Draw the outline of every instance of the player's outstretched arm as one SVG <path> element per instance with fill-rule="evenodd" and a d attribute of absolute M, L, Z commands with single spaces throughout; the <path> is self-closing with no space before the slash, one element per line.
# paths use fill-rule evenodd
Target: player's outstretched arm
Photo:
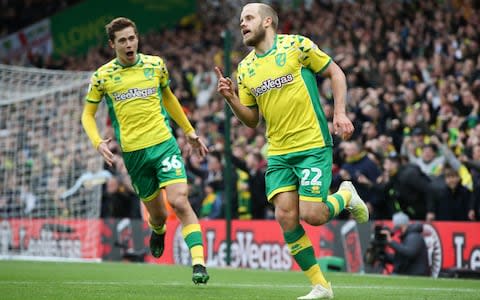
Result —
<path fill-rule="evenodd" d="M 334 100 L 334 115 L 333 122 L 335 133 L 340 135 L 345 140 L 349 139 L 353 133 L 354 127 L 352 123 L 346 114 L 346 93 L 347 89 L 346 78 L 344 73 L 341 69 L 336 63 L 332 61 L 322 75 L 330 78 L 331 80 L 333 94 Z"/>
<path fill-rule="evenodd" d="M 83 110 L 82 115 L 81 121 L 84 129 L 87 135 L 95 148 L 101 154 L 105 161 L 111 167 L 113 163 L 113 153 L 109 150 L 108 144 L 111 140 L 111 138 L 106 139 L 102 139 L 99 134 L 98 129 L 95 118 L 95 115 L 97 110 L 98 104 L 86 102 Z"/>
<path fill-rule="evenodd" d="M 178 100 L 169 87 L 167 85 L 162 91 L 163 101 L 165 108 L 174 121 L 180 126 L 184 132 L 186 137 L 189 144 L 193 149 L 197 150 L 200 156 L 204 157 L 208 151 L 208 149 L 199 136 L 197 136 L 193 127 L 183 111 L 183 109 Z M 188 152 L 192 151 L 189 147 Z"/>
<path fill-rule="evenodd" d="M 217 90 L 225 99 L 238 119 L 247 126 L 252 128 L 256 127 L 259 121 L 259 115 L 258 108 L 250 108 L 245 106 L 241 103 L 239 98 L 235 91 L 235 88 L 232 80 L 228 77 L 224 77 L 221 70 L 217 67 L 215 67 L 215 71 L 217 76 L 218 81 Z"/>
<path fill-rule="evenodd" d="M 174 95 L 169 86 L 162 89 L 162 95 L 164 100 L 163 102 L 164 106 L 168 113 L 179 127 L 183 130 L 186 135 L 194 131 L 194 129 L 190 122 L 186 116 L 180 103 L 176 96 Z"/>

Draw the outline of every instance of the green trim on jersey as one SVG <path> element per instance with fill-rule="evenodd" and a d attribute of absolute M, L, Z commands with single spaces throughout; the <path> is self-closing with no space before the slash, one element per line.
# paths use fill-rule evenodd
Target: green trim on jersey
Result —
<path fill-rule="evenodd" d="M 326 65 L 318 72 L 316 73 L 319 74 L 320 74 L 324 72 L 328 67 L 331 63 L 332 61 L 332 59 L 330 59 Z"/>
<path fill-rule="evenodd" d="M 259 58 L 264 57 L 270 54 L 277 49 L 277 35 L 275 35 L 274 42 L 272 46 L 268 51 L 263 54 L 259 54 L 255 52 L 255 55 Z"/>
<path fill-rule="evenodd" d="M 114 130 L 115 135 L 117 139 L 118 144 L 121 145 L 121 139 L 120 128 L 118 120 L 113 107 L 113 102 L 111 98 L 107 95 L 106 94 L 105 99 L 108 109 L 108 111 L 110 118 L 111 123 Z"/>
<path fill-rule="evenodd" d="M 306 85 L 318 122 L 325 144 L 331 146 L 333 144 L 330 132 L 329 133 L 328 123 L 320 103 L 320 98 L 316 82 L 315 74 L 311 70 L 306 68 L 302 68 L 301 74 L 304 81 Z"/>
<path fill-rule="evenodd" d="M 140 54 L 137 54 L 137 58 L 135 62 L 131 65 L 125 65 L 121 63 L 118 59 L 118 58 L 115 59 L 115 63 L 119 65 L 124 68 L 128 68 L 136 65 L 140 62 Z"/>

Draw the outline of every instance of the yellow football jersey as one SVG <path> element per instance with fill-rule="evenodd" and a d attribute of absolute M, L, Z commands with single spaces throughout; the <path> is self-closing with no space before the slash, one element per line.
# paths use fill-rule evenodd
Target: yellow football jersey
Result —
<path fill-rule="evenodd" d="M 118 60 L 114 59 L 102 66 L 92 75 L 88 93 L 85 100 L 92 103 L 99 103 L 105 98 L 116 137 L 123 151 L 128 152 L 146 148 L 163 142 L 171 137 L 171 130 L 167 120 L 167 114 L 162 105 L 162 88 L 169 85 L 169 74 L 164 62 L 160 57 L 138 54 L 137 62 L 131 66 L 122 66 Z"/>
<path fill-rule="evenodd" d="M 257 55 L 253 49 L 239 64 L 237 77 L 240 101 L 247 106 L 258 106 L 266 122 L 268 143 L 268 155 L 279 155 L 332 145 L 332 139 L 328 129 L 327 121 L 321 106 L 315 75 L 326 69 L 331 62 L 331 58 L 323 52 L 308 38 L 298 35 L 276 35 L 273 47 L 263 55 Z"/>

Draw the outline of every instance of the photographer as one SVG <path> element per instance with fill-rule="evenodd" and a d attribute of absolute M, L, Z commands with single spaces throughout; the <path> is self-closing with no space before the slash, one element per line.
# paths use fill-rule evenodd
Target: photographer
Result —
<path fill-rule="evenodd" d="M 382 230 L 381 233 L 385 235 L 388 246 L 394 250 L 394 254 L 385 253 L 385 262 L 393 264 L 394 267 L 393 274 L 404 275 L 430 276 L 430 269 L 428 259 L 428 252 L 427 247 L 422 235 L 423 228 L 423 224 L 413 224 L 409 225 L 409 217 L 401 211 L 393 215 L 394 232 L 400 232 L 400 242 L 394 241 L 391 236 L 393 234 L 388 230 Z"/>

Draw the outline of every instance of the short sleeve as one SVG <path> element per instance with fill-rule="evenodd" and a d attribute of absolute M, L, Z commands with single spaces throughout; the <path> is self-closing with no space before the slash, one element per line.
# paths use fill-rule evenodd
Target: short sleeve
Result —
<path fill-rule="evenodd" d="M 93 103 L 97 103 L 101 102 L 102 99 L 104 94 L 104 81 L 100 76 L 99 72 L 97 70 L 96 72 L 92 74 L 86 97 L 86 101 Z"/>
<path fill-rule="evenodd" d="M 244 105 L 248 107 L 258 106 L 256 100 L 254 96 L 249 89 L 245 84 L 245 73 L 244 68 L 240 65 L 239 64 L 237 78 L 240 102 Z"/>
<path fill-rule="evenodd" d="M 315 73 L 320 73 L 324 71 L 328 66 L 332 60 L 328 55 L 321 50 L 319 48 L 314 42 L 304 36 L 296 35 L 296 42 L 298 49 L 302 52 L 299 58 L 301 64 Z"/>

